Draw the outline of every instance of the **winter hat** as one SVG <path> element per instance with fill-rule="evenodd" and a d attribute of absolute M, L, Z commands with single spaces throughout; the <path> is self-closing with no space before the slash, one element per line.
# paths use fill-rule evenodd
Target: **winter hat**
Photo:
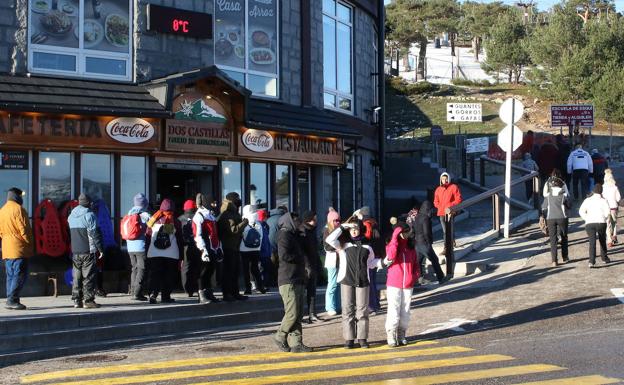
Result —
<path fill-rule="evenodd" d="M 317 214 L 313 211 L 305 211 L 302 217 L 303 224 L 304 223 L 306 223 L 312 221 L 316 215 Z"/>
<path fill-rule="evenodd" d="M 189 199 L 190 200 L 186 200 L 183 205 L 183 211 L 191 211 L 197 209 L 197 207 L 194 201 Z"/>
<path fill-rule="evenodd" d="M 340 220 L 340 215 L 333 207 L 329 207 L 329 210 L 327 216 L 327 223 L 333 224 L 334 221 L 339 220 Z"/>
<path fill-rule="evenodd" d="M 263 222 L 267 220 L 268 218 L 268 211 L 264 209 L 262 209 L 257 212 L 257 217 L 258 221 Z"/>
<path fill-rule="evenodd" d="M 240 199 L 240 197 L 238 193 L 236 192 L 229 192 L 225 197 L 228 201 L 233 202 Z"/>
<path fill-rule="evenodd" d="M 370 216 L 370 209 L 368 206 L 364 206 L 358 210 L 359 213 L 358 218 L 362 219 L 366 217 Z"/>
<path fill-rule="evenodd" d="M 592 191 L 596 194 L 602 194 L 603 190 L 602 184 L 598 183 L 596 183 Z"/>
<path fill-rule="evenodd" d="M 390 224 L 394 226 L 395 225 L 398 223 L 398 219 L 395 217 L 391 217 L 389 221 L 390 221 Z"/>
<path fill-rule="evenodd" d="M 593 150 L 592 148 L 592 156 L 594 154 L 598 154 L 598 149 L 594 148 Z"/>
<path fill-rule="evenodd" d="M 143 193 L 139 193 L 134 196 L 133 201 L 134 206 L 137 207 L 146 208 L 148 205 L 148 201 L 146 197 Z"/>
<path fill-rule="evenodd" d="M 7 201 L 13 201 L 21 205 L 23 204 L 23 200 L 22 195 L 23 197 L 23 191 L 17 187 L 13 187 L 8 190 L 7 195 Z"/>
<path fill-rule="evenodd" d="M 86 194 L 85 193 L 81 193 L 78 198 L 78 202 L 80 206 L 87 207 L 89 207 L 92 201 L 90 197 Z"/>
<path fill-rule="evenodd" d="M 173 202 L 169 199 L 165 199 L 161 202 L 160 206 L 160 210 L 163 211 L 174 211 L 174 206 Z"/>

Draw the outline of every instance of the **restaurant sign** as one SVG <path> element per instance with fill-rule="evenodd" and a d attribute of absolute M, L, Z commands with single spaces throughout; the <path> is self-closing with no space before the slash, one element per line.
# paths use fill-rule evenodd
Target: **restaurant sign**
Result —
<path fill-rule="evenodd" d="M 205 95 L 195 92 L 189 92 L 179 96 L 174 100 L 172 108 L 174 113 L 175 119 L 166 120 L 166 139 L 165 150 L 207 154 L 232 154 L 232 121 L 228 116 L 227 112 L 220 102 L 209 95 Z"/>
<path fill-rule="evenodd" d="M 238 155 L 242 156 L 267 159 L 278 161 L 297 162 L 306 162 L 318 164 L 340 165 L 344 165 L 343 139 L 288 134 L 278 132 L 250 129 L 243 129 L 239 136 Z"/>
<path fill-rule="evenodd" d="M 158 134 L 159 121 L 155 119 L 148 119 L 67 115 L 51 115 L 35 113 L 12 113 L 0 112 L 0 141 L 9 144 L 37 145 L 71 147 L 111 148 L 116 149 L 124 148 L 139 149 L 158 149 Z"/>

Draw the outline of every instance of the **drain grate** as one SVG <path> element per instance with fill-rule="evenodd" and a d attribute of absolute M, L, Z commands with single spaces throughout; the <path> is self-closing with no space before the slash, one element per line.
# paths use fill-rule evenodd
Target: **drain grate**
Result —
<path fill-rule="evenodd" d="M 65 359 L 66 362 L 77 362 L 81 363 L 98 362 L 109 362 L 122 361 L 128 357 L 125 355 L 112 355 L 103 354 L 99 355 L 91 355 Z"/>

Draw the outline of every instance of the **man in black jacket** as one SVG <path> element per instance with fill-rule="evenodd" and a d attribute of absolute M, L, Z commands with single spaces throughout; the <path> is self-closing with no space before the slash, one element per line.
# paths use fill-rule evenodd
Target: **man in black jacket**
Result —
<path fill-rule="evenodd" d="M 427 258 L 431 263 L 433 267 L 439 284 L 445 283 L 445 278 L 439 263 L 438 257 L 432 247 L 433 240 L 432 233 L 432 226 L 431 219 L 433 206 L 430 201 L 426 200 L 422 203 L 414 221 L 410 223 L 412 227 L 416 249 L 421 270 L 424 272 L 423 267 L 424 258 Z"/>
<path fill-rule="evenodd" d="M 279 220 L 277 239 L 277 244 L 279 260 L 278 281 L 279 291 L 283 301 L 285 313 L 274 340 L 280 350 L 296 353 L 313 351 L 302 343 L 302 331 L 303 303 L 305 272 L 305 260 L 297 225 L 295 221 L 299 218 L 295 213 L 286 213 Z"/>
<path fill-rule="evenodd" d="M 310 323 L 323 321 L 316 315 L 315 303 L 316 295 L 316 290 L 320 261 L 317 232 L 317 214 L 313 211 L 306 211 L 303 216 L 303 222 L 300 228 L 301 232 L 303 250 L 305 259 L 306 297 L 308 309 L 308 322 Z"/>

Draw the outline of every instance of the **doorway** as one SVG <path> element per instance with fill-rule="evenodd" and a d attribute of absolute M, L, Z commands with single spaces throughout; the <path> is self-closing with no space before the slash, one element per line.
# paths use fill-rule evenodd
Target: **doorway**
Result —
<path fill-rule="evenodd" d="M 215 185 L 214 180 L 214 167 L 210 166 L 180 165 L 174 164 L 157 164 L 156 187 L 156 199 L 158 203 L 166 198 L 170 199 L 174 202 L 176 215 L 182 213 L 183 202 L 188 199 L 195 200 L 195 195 L 199 192 L 214 198 Z"/>

